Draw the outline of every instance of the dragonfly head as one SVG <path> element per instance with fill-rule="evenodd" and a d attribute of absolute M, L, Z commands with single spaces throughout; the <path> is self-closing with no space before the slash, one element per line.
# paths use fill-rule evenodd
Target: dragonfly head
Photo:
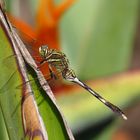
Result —
<path fill-rule="evenodd" d="M 77 77 L 76 76 L 75 72 L 71 69 L 67 69 L 65 70 L 64 70 L 62 74 L 65 79 L 69 81 L 75 81 L 73 80 Z"/>
<path fill-rule="evenodd" d="M 39 53 L 41 57 L 46 58 L 46 57 L 48 53 L 48 46 L 46 45 L 42 45 L 44 46 L 39 47 Z"/>

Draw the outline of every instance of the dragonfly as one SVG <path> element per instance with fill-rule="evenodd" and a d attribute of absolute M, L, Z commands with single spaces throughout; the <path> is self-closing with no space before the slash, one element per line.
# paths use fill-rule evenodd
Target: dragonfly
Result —
<path fill-rule="evenodd" d="M 127 120 L 127 118 L 123 111 L 120 108 L 108 101 L 104 98 L 98 93 L 91 88 L 83 82 L 80 80 L 78 78 L 75 73 L 73 69 L 71 69 L 69 61 L 66 55 L 62 52 L 55 49 L 52 49 L 47 46 L 49 45 L 43 45 L 39 46 L 38 52 L 35 52 L 40 55 L 36 57 L 38 58 L 39 57 L 41 58 L 40 62 L 38 62 L 35 60 L 38 64 L 38 66 L 37 70 L 39 70 L 43 65 L 47 63 L 48 65 L 51 79 L 58 79 L 55 72 L 54 71 L 55 68 L 60 75 L 61 73 L 61 77 L 67 81 L 72 82 L 78 85 L 83 88 L 94 96 L 105 105 L 115 113 L 119 115 L 121 115 L 124 120 Z M 28 45 L 27 48 L 31 54 L 31 48 Z M 16 87 L 20 87 L 22 85 L 20 85 Z M 31 80 L 27 81 L 30 82 Z M 22 83 L 25 84 L 27 83 Z M 28 49 L 30 48 L 30 50 Z M 35 56 L 34 57 L 35 59 Z"/>
<path fill-rule="evenodd" d="M 52 70 L 54 66 L 54 68 L 61 73 L 62 77 L 66 80 L 77 84 L 82 87 L 94 96 L 105 105 L 111 109 L 114 112 L 120 115 L 121 115 L 124 120 L 127 120 L 127 118 L 126 116 L 121 109 L 108 101 L 95 91 L 92 89 L 87 85 L 85 83 L 78 79 L 73 69 L 70 68 L 70 64 L 68 59 L 66 55 L 63 52 L 55 50 L 56 49 L 51 49 L 46 45 L 44 45 L 39 47 L 39 53 L 42 58 L 42 60 L 39 67 L 41 67 L 44 63 L 48 63 L 52 78 L 54 78 L 56 77 Z"/>

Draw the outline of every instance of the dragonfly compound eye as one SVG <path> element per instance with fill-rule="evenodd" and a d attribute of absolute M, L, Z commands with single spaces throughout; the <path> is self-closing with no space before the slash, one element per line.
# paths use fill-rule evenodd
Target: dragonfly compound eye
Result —
<path fill-rule="evenodd" d="M 41 56 L 45 58 L 48 52 L 48 46 L 46 45 L 39 47 L 39 53 Z"/>

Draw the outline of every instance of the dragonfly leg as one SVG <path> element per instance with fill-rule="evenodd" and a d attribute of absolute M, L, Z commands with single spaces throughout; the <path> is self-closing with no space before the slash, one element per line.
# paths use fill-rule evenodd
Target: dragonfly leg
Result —
<path fill-rule="evenodd" d="M 45 62 L 44 58 L 41 62 L 38 63 L 41 65 L 45 63 Z"/>
<path fill-rule="evenodd" d="M 49 54 L 51 55 L 49 55 L 41 61 L 39 62 L 40 66 L 39 65 L 37 69 L 39 69 L 42 65 L 48 61 L 48 59 L 50 59 L 52 55 L 52 53 Z M 52 49 L 51 51 L 53 51 Z"/>
<path fill-rule="evenodd" d="M 53 71 L 50 65 L 49 64 L 49 69 L 51 78 L 56 80 L 57 78 L 57 77 Z"/>
<path fill-rule="evenodd" d="M 40 67 L 41 68 L 45 62 L 45 61 L 42 60 L 39 64 L 40 64 L 37 68 L 38 71 Z"/>

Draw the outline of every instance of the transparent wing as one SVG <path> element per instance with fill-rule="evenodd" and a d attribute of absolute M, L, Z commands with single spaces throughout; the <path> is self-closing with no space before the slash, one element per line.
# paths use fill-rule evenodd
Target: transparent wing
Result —
<path fill-rule="evenodd" d="M 9 68 L 14 69 L 12 68 L 16 66 L 13 65 L 13 59 L 14 61 L 17 56 L 14 54 L 12 54 L 8 56 L 1 60 L 1 64 L 2 63 L 4 67 L 8 68 L 11 67 Z M 39 64 L 40 64 L 40 61 L 35 60 L 36 63 Z M 41 57 L 37 56 L 34 56 L 34 58 L 38 58 L 37 59 Z"/>
<path fill-rule="evenodd" d="M 10 78 L 8 79 L 10 79 L 15 76 L 18 72 L 18 69 L 16 65 L 15 67 L 15 61 L 16 59 L 14 58 L 18 57 L 14 54 L 11 55 L 1 60 L 0 59 L 0 63 L 2 63 L 3 69 L 5 69 L 6 72 L 8 69 L 11 69 L 11 72 L 8 77 Z M 46 78 L 49 78 L 51 76 L 46 76 Z M 34 80 L 32 79 L 30 79 L 29 82 Z M 35 79 L 37 79 L 36 77 Z"/>
<path fill-rule="evenodd" d="M 0 60 L 0 61 L 3 71 L 5 71 L 5 73 L 1 75 L 1 79 L 6 79 L 4 80 L 3 80 L 3 84 L 0 88 L 0 93 L 4 93 L 5 92 L 9 89 L 15 89 L 18 83 L 19 84 L 23 82 L 21 80 L 19 74 L 18 63 L 16 66 L 16 55 L 13 54 L 9 55 L 9 56 L 5 58 Z"/>
<path fill-rule="evenodd" d="M 2 86 L 0 89 L 0 94 L 5 93 L 9 88 L 10 86 L 10 89 L 13 82 L 17 72 L 17 70 L 15 71 L 13 73 L 12 72 L 10 76 L 9 74 L 9 77 L 6 81 Z M 15 89 L 17 87 L 15 86 L 11 88 Z"/>
<path fill-rule="evenodd" d="M 38 48 L 42 45 L 44 45 L 41 41 L 37 40 L 34 36 L 34 38 L 31 36 L 27 34 L 26 34 L 20 30 L 15 27 L 14 28 L 18 35 L 19 35 L 26 46 L 26 47 L 30 53 L 33 57 L 36 56 L 37 57 L 41 57 L 39 55 Z"/>
<path fill-rule="evenodd" d="M 61 80 L 62 79 L 61 72 L 57 72 L 56 74 L 55 72 L 55 77 L 51 77 L 53 76 L 50 74 L 49 75 L 45 75 L 42 77 L 39 78 L 43 78 L 43 77 L 46 79 L 49 84 L 49 85 L 54 87 L 55 85 L 55 81 Z M 30 76 L 29 81 L 25 82 L 15 87 L 17 88 L 15 89 L 19 89 L 25 87 L 23 86 L 27 86 L 25 85 L 29 82 L 30 84 L 33 89 L 37 90 L 41 88 L 42 88 L 41 85 L 38 87 L 37 88 L 35 83 L 38 83 L 38 77 L 31 77 Z"/>

